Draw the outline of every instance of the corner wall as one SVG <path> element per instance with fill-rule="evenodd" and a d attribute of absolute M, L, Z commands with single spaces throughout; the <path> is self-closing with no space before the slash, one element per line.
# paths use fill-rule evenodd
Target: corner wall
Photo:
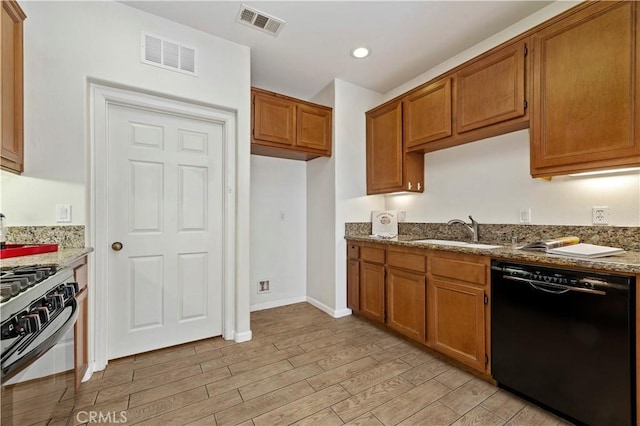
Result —
<path fill-rule="evenodd" d="M 301 161 L 251 155 L 251 278 L 249 287 L 251 306 L 251 311 L 259 310 L 299 302 L 306 300 L 307 226 L 307 164 Z M 259 280 L 270 280 L 270 291 L 266 293 L 257 293 Z"/>
<path fill-rule="evenodd" d="M 307 162 L 307 239 L 307 300 L 315 306 L 331 315 L 335 315 L 335 305 L 336 289 L 334 279 L 335 263 L 334 232 L 336 228 L 335 211 L 335 168 L 336 148 L 339 143 L 336 139 L 335 122 L 337 113 L 335 109 L 335 86 L 332 82 L 320 92 L 311 101 L 334 108 L 333 114 L 332 157 L 321 157 Z"/>

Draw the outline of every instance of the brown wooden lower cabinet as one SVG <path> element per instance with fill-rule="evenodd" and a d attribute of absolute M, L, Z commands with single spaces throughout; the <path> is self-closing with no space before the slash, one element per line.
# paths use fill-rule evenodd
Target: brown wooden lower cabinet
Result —
<path fill-rule="evenodd" d="M 360 261 L 357 259 L 347 259 L 347 307 L 351 309 L 357 313 L 360 309 L 360 303 L 359 299 L 360 289 Z"/>
<path fill-rule="evenodd" d="M 374 264 L 362 261 L 360 263 L 360 292 L 359 296 L 360 302 L 360 314 L 378 322 L 385 323 L 385 269 L 384 265 Z"/>
<path fill-rule="evenodd" d="M 425 341 L 425 280 L 425 274 L 406 271 L 393 268 L 387 268 L 386 291 L 386 309 L 387 317 L 386 322 L 389 327 L 408 337 L 420 341 Z"/>
<path fill-rule="evenodd" d="M 417 342 L 427 346 L 478 371 L 484 375 L 490 375 L 490 308 L 489 302 L 490 259 L 484 256 L 404 247 L 388 247 L 383 244 L 365 242 L 347 241 L 347 305 L 357 314 L 377 322 Z"/>
<path fill-rule="evenodd" d="M 435 349 L 481 371 L 485 371 L 485 316 L 484 289 L 480 287 L 442 280 L 430 279 L 427 286 L 428 290 L 428 344 Z"/>
<path fill-rule="evenodd" d="M 89 357 L 88 356 L 88 294 L 89 290 L 88 281 L 88 269 L 86 256 L 72 265 L 74 272 L 74 280 L 78 283 L 80 290 L 76 296 L 76 300 L 78 304 L 78 317 L 74 325 L 74 383 L 76 390 L 80 386 L 82 379 L 88 368 Z"/>

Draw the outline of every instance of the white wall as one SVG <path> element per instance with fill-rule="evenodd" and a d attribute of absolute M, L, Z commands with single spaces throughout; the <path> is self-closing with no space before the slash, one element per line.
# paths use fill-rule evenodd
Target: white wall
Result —
<path fill-rule="evenodd" d="M 347 222 L 368 222 L 371 218 L 371 211 L 384 209 L 385 201 L 383 196 L 366 196 L 366 127 L 365 112 L 379 104 L 382 98 L 381 94 L 338 79 L 334 81 L 335 93 L 334 118 L 334 142 L 333 155 L 335 159 L 335 202 L 336 206 L 335 247 L 336 266 L 335 271 L 335 286 L 336 290 L 335 309 L 339 314 L 346 309 L 346 243 L 344 239 L 345 230 L 343 225 Z"/>
<path fill-rule="evenodd" d="M 306 162 L 252 155 L 251 162 L 251 277 L 250 291 L 251 311 L 294 303 L 306 300 L 307 225 L 306 198 L 307 189 Z M 257 294 L 258 280 L 270 280 L 270 292 Z"/>
<path fill-rule="evenodd" d="M 453 218 L 466 219 L 470 213 L 481 223 L 519 223 L 519 208 L 532 208 L 532 224 L 578 225 L 591 225 L 591 207 L 605 205 L 611 208 L 610 224 L 622 226 L 640 226 L 640 177 L 639 173 L 604 177 L 558 177 L 549 182 L 530 178 L 529 170 L 529 130 L 513 133 L 431 153 L 425 155 L 425 190 L 424 194 L 392 195 L 386 196 L 386 208 L 407 211 L 407 221 L 424 222 L 444 222 Z M 556 2 L 518 23 L 385 94 L 384 99 L 388 100 L 409 90 L 558 14 L 573 6 L 577 2 Z"/>
<path fill-rule="evenodd" d="M 145 13 L 116 2 L 21 2 L 28 17 L 24 24 L 25 114 L 25 173 L 19 177 L 2 172 L 0 209 L 7 217 L 10 225 L 46 225 L 54 223 L 55 203 L 71 203 L 73 207 L 73 224 L 88 224 L 88 165 L 88 80 L 135 88 L 148 92 L 235 110 L 237 114 L 237 228 L 236 305 L 233 314 L 236 332 L 250 337 L 249 318 L 249 222 L 250 145 L 250 52 L 248 48 Z M 195 47 L 198 52 L 198 78 L 139 63 L 141 32 L 147 32 Z"/>
<path fill-rule="evenodd" d="M 519 223 L 519 208 L 532 208 L 532 224 L 569 225 L 591 225 L 591 206 L 609 206 L 611 214 L 611 224 L 623 226 L 640 226 L 640 174 L 582 177 L 558 177 L 548 181 L 530 178 L 529 169 L 529 130 L 512 133 L 431 153 L 425 155 L 425 192 L 419 195 L 409 194 L 386 196 L 387 208 L 407 211 L 407 222 L 445 222 L 453 218 L 467 219 L 469 213 L 481 223 Z"/>
<path fill-rule="evenodd" d="M 504 30 L 499 32 L 468 49 L 456 55 L 436 66 L 430 69 L 384 94 L 384 101 L 389 100 L 406 92 L 444 73 L 492 48 L 517 36 L 543 22 L 563 12 L 580 3 L 582 1 L 566 0 L 559 0 L 525 18 Z"/>
<path fill-rule="evenodd" d="M 334 279 L 335 264 L 334 233 L 336 228 L 335 213 L 335 149 L 337 142 L 335 138 L 335 127 L 334 125 L 332 138 L 333 142 L 333 153 L 330 158 L 322 157 L 307 161 L 307 298 L 309 302 L 328 313 L 333 314 L 336 291 Z M 334 108 L 335 88 L 332 82 L 311 100 L 315 102 Z"/>

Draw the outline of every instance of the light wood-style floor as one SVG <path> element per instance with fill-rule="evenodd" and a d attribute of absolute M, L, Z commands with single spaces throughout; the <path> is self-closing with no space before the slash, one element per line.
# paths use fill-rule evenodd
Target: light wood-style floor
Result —
<path fill-rule="evenodd" d="M 215 338 L 111 361 L 105 371 L 96 373 L 74 393 L 72 375 L 67 373 L 33 382 L 2 388 L 2 425 L 66 425 L 86 423 L 90 420 L 122 424 L 171 425 L 281 425 L 285 424 L 330 426 L 343 424 L 358 425 L 565 425 L 564 421 L 442 361 L 396 336 L 353 316 L 335 320 L 307 303 L 251 313 L 253 341 L 240 344 Z"/>

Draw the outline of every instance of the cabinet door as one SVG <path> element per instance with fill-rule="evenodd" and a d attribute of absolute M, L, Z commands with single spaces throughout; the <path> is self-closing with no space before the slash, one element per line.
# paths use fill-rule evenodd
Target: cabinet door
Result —
<path fill-rule="evenodd" d="M 297 104 L 297 131 L 296 146 L 321 151 L 331 153 L 332 127 L 332 114 L 330 109 L 320 108 L 304 104 Z"/>
<path fill-rule="evenodd" d="M 478 287 L 442 280 L 430 279 L 427 286 L 428 290 L 428 343 L 435 349 L 481 371 L 485 371 L 485 353 L 484 289 Z"/>
<path fill-rule="evenodd" d="M 255 140 L 275 144 L 291 147 L 294 143 L 296 134 L 296 106 L 294 102 L 281 98 L 262 93 L 254 93 L 254 103 L 253 101 L 254 112 L 253 116 L 254 122 L 253 136 Z"/>
<path fill-rule="evenodd" d="M 361 262 L 360 267 L 360 313 L 365 316 L 373 320 L 384 323 L 385 319 L 385 302 L 384 281 L 385 271 L 383 265 L 372 264 L 365 262 Z"/>
<path fill-rule="evenodd" d="M 403 132 L 405 149 L 409 149 L 415 146 L 452 135 L 451 124 L 452 120 L 451 107 L 451 79 L 447 78 L 429 85 L 407 96 L 403 100 Z"/>
<path fill-rule="evenodd" d="M 351 309 L 355 312 L 359 311 L 360 304 L 359 300 L 360 288 L 360 262 L 355 259 L 347 259 L 347 307 Z"/>
<path fill-rule="evenodd" d="M 386 303 L 387 315 L 386 322 L 389 327 L 413 339 L 421 341 L 425 341 L 425 328 L 426 324 L 425 313 L 425 275 L 391 268 L 389 267 L 386 282 Z"/>
<path fill-rule="evenodd" d="M 1 133 L 1 157 L 0 164 L 3 169 L 19 173 L 23 172 L 23 48 L 22 21 L 27 17 L 15 1 L 2 1 L 0 31 L 1 29 L 1 74 L 2 110 L 0 123 Z"/>
<path fill-rule="evenodd" d="M 511 119 L 523 116 L 525 112 L 525 42 L 518 42 L 483 58 L 461 70 L 456 76 L 457 92 L 456 117 L 458 133 L 474 130 Z"/>
<path fill-rule="evenodd" d="M 640 161 L 640 144 L 639 129 L 640 107 L 637 96 L 640 79 L 638 57 L 636 2 L 596 2 L 588 7 L 534 34 L 533 38 L 534 48 L 533 87 L 534 100 L 531 133 L 531 175 L 546 176 L 621 166 L 638 165 Z"/>
<path fill-rule="evenodd" d="M 367 150 L 366 154 L 367 160 L 367 193 L 373 193 L 401 189 L 403 185 L 403 156 L 402 133 L 402 102 L 397 101 L 367 114 L 366 120 L 367 124 L 366 136 Z"/>
<path fill-rule="evenodd" d="M 366 120 L 367 194 L 378 194 L 402 191 L 423 192 L 424 164 L 424 155 L 419 153 L 405 153 L 402 138 L 402 102 L 398 100 L 367 113 Z"/>

